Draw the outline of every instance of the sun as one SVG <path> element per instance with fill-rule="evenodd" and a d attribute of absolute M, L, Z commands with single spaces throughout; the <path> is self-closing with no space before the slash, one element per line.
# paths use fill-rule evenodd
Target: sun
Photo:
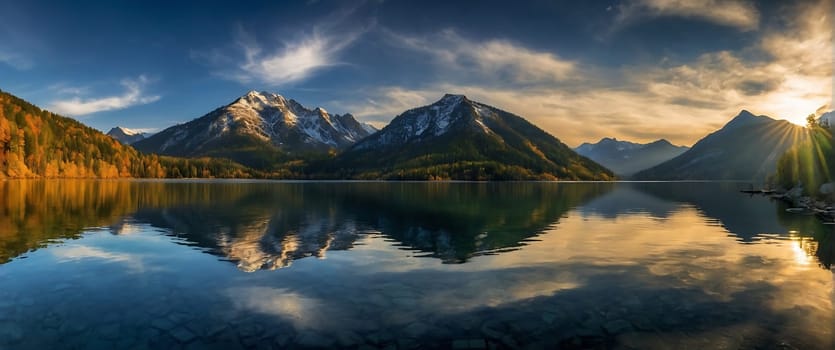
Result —
<path fill-rule="evenodd" d="M 818 101 L 816 102 L 795 98 L 786 99 L 775 106 L 775 118 L 779 119 L 783 119 L 793 124 L 806 127 L 807 123 L 807 117 L 811 114 L 817 115 L 816 111 L 825 103 Z"/>
<path fill-rule="evenodd" d="M 787 79 L 786 84 L 793 90 L 775 92 L 754 103 L 762 113 L 776 119 L 782 119 L 799 126 L 807 126 L 806 118 L 811 114 L 819 115 L 818 111 L 830 106 L 832 101 L 831 90 L 819 88 L 824 84 L 830 84 L 831 78 L 825 81 L 809 81 L 795 77 Z"/>
<path fill-rule="evenodd" d="M 804 128 L 807 124 L 806 117 L 806 115 L 802 116 L 794 116 L 782 118 L 785 120 L 791 123 L 800 126 L 804 126 Z"/>
<path fill-rule="evenodd" d="M 765 110 L 771 110 L 771 114 L 766 114 L 778 119 L 782 119 L 799 126 L 807 126 L 807 118 L 811 113 L 817 115 L 816 111 L 823 106 L 828 105 L 828 101 L 811 101 L 806 99 L 793 96 L 777 98 L 771 101 Z"/>

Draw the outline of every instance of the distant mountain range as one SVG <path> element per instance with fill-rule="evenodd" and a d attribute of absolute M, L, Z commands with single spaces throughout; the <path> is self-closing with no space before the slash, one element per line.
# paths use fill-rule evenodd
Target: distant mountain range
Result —
<path fill-rule="evenodd" d="M 685 146 L 675 146 L 665 139 L 661 139 L 650 143 L 643 144 L 609 138 L 604 138 L 596 143 L 584 143 L 575 149 L 576 152 L 593 160 L 610 169 L 620 176 L 629 176 L 637 172 L 654 166 L 671 159 L 690 149 Z"/>
<path fill-rule="evenodd" d="M 386 127 L 359 142 L 327 164 L 325 174 L 337 174 L 341 178 L 369 178 L 425 180 L 438 179 L 495 180 L 509 179 L 611 180 L 615 176 L 610 170 L 576 153 L 556 138 L 522 118 L 494 107 L 473 101 L 462 95 L 448 94 L 433 104 L 409 110 L 394 118 Z"/>
<path fill-rule="evenodd" d="M 783 120 L 777 120 L 764 116 L 756 116 L 744 109 L 721 129 L 710 134 L 700 140 L 689 150 L 670 160 L 635 174 L 633 178 L 641 180 L 738 180 L 762 182 L 776 171 L 777 160 L 791 147 L 805 140 L 807 136 L 804 128 Z"/>
<path fill-rule="evenodd" d="M 655 162 L 684 150 L 663 140 L 644 145 L 610 139 L 577 147 L 579 154 L 551 135 L 518 116 L 460 95 L 446 95 L 435 103 L 405 111 L 380 131 L 359 122 L 351 114 L 333 115 L 321 108 L 308 109 L 297 102 L 272 93 L 252 91 L 229 104 L 187 123 L 171 127 L 128 146 L 115 142 L 114 138 L 126 143 L 142 135 L 123 128 L 113 128 L 109 137 L 76 121 L 47 112 L 6 93 L 0 93 L 0 178 L 55 177 L 239 177 L 311 179 L 470 180 L 610 180 L 616 177 L 606 165 L 627 176 L 642 164 Z M 680 155 L 634 174 L 631 178 L 639 180 L 740 180 L 760 182 L 775 173 L 777 160 L 791 147 L 807 140 L 807 130 L 783 120 L 777 120 L 743 111 L 721 129 L 708 135 Z"/>
<path fill-rule="evenodd" d="M 351 114 L 333 115 L 321 108 L 308 109 L 296 101 L 273 93 L 251 91 L 233 102 L 187 123 L 170 127 L 133 145 L 142 152 L 185 157 L 199 157 L 204 156 L 228 158 L 252 167 L 266 169 L 281 161 L 343 150 L 376 131 L 373 126 L 358 122 Z"/>
<path fill-rule="evenodd" d="M 142 140 L 146 138 L 150 134 L 118 126 L 109 130 L 106 135 L 110 136 L 124 144 L 128 144 L 129 145 Z"/>

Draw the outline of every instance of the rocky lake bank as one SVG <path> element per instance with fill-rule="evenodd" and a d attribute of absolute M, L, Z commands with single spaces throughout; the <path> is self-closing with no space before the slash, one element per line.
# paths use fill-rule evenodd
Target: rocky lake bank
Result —
<path fill-rule="evenodd" d="M 802 186 L 796 186 L 789 190 L 775 192 L 771 197 L 787 203 L 792 207 L 786 210 L 801 213 L 812 213 L 825 222 L 829 224 L 835 224 L 835 183 L 826 183 L 820 187 L 818 196 L 811 196 L 804 194 L 804 190 Z"/>

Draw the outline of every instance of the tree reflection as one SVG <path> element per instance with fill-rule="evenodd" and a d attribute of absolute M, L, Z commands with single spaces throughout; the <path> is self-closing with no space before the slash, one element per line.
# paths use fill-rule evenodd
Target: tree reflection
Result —
<path fill-rule="evenodd" d="M 76 238 L 88 228 L 109 226 L 114 234 L 122 233 L 124 221 L 133 221 L 164 229 L 165 233 L 183 238 L 183 243 L 200 247 L 211 253 L 235 262 L 242 270 L 273 269 L 289 265 L 293 260 L 308 256 L 322 257 L 329 250 L 349 250 L 363 233 L 378 232 L 398 241 L 407 249 L 414 249 L 449 263 L 462 263 L 474 255 L 495 253 L 519 247 L 557 221 L 571 209 L 614 188 L 611 184 L 506 183 L 315 183 L 241 182 L 82 181 L 11 181 L 2 183 L 4 201 L 0 206 L 3 221 L 0 243 L 2 263 L 55 240 Z"/>
<path fill-rule="evenodd" d="M 55 181 L 0 181 L 0 264 L 53 242 L 77 238 L 88 229 L 109 227 L 113 234 L 125 233 L 125 224 L 149 225 L 180 239 L 174 242 L 195 246 L 236 264 L 244 271 L 282 268 L 303 257 L 324 257 L 329 250 L 350 250 L 365 233 L 378 233 L 397 241 L 403 249 L 416 250 L 421 255 L 440 259 L 445 263 L 462 263 L 474 256 L 515 250 L 554 225 L 573 208 L 586 205 L 581 213 L 612 218 L 638 211 L 662 219 L 682 206 L 692 206 L 705 216 L 714 219 L 743 242 L 755 242 L 763 234 L 795 234 L 805 250 L 814 255 L 823 267 L 829 268 L 835 256 L 832 226 L 824 225 L 813 217 L 786 213 L 783 205 L 761 197 L 750 198 L 737 194 L 732 184 L 691 184 L 669 183 L 641 184 L 581 183 L 355 183 L 200 181 L 124 181 L 59 180 Z"/>

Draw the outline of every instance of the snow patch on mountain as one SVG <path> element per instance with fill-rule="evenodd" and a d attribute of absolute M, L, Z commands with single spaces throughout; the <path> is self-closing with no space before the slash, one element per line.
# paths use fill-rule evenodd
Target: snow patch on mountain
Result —
<path fill-rule="evenodd" d="M 323 152 L 334 149 L 344 149 L 376 131 L 372 126 L 359 122 L 350 114 L 341 115 L 333 114 L 322 108 L 309 109 L 296 101 L 271 92 L 251 91 L 230 103 L 190 122 L 172 127 L 160 133 L 154 140 L 140 144 L 143 151 L 182 155 L 198 155 L 210 152 L 218 147 L 239 144 L 240 137 L 253 139 L 276 146 L 279 150 L 290 153 Z"/>
<path fill-rule="evenodd" d="M 142 130 L 136 130 L 118 126 L 113 128 L 108 131 L 107 135 L 110 136 L 124 144 L 131 144 L 146 138 L 148 135 L 148 133 Z"/>
<path fill-rule="evenodd" d="M 137 130 L 127 128 L 119 126 L 113 128 L 120 131 L 124 134 L 130 136 L 144 134 L 145 132 Z"/>
<path fill-rule="evenodd" d="M 470 100 L 464 95 L 445 94 L 439 101 L 429 105 L 408 110 L 397 117 L 387 126 L 378 132 L 374 138 L 356 145 L 357 149 L 366 149 L 386 145 L 411 143 L 431 137 L 438 137 L 458 128 L 467 128 L 471 130 L 478 130 L 487 134 L 493 133 L 485 120 L 498 118 L 496 110 L 492 107 Z"/>
<path fill-rule="evenodd" d="M 372 134 L 380 130 L 370 124 L 364 123 L 362 123 L 361 126 L 368 134 Z"/>

